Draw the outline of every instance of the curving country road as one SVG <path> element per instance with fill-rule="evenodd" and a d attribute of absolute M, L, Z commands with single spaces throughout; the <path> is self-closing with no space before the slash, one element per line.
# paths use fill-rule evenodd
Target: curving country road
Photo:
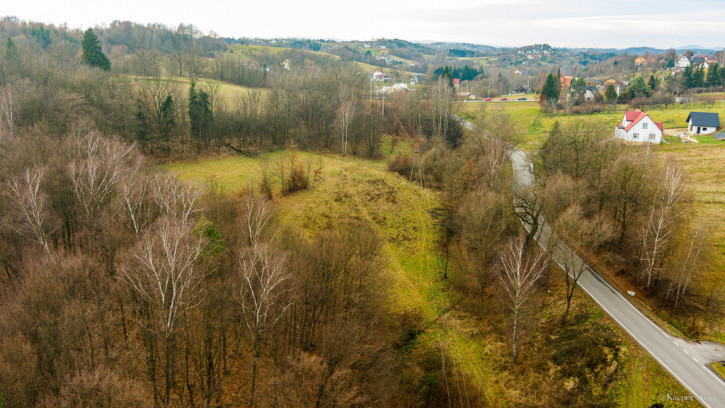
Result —
<path fill-rule="evenodd" d="M 691 396 L 660 395 L 663 404 L 671 401 L 696 400 L 708 408 L 725 407 L 725 382 L 718 377 L 708 365 L 713 362 L 725 360 L 725 346 L 714 343 L 688 341 L 668 334 L 645 316 L 627 299 L 587 266 L 578 283 L 583 290 L 632 337 L 646 350 L 690 392 Z M 511 147 L 509 155 L 513 170 L 516 188 L 524 188 L 533 184 L 532 165 L 527 155 L 521 150 Z M 536 237 L 537 242 L 545 249 L 552 237 L 551 229 L 542 218 L 540 230 Z M 553 259 L 561 265 L 565 253 L 574 252 L 561 242 L 554 249 Z M 464 126 L 470 130 L 474 128 L 470 122 L 459 119 Z M 584 263 L 581 259 L 573 255 L 579 263 Z"/>

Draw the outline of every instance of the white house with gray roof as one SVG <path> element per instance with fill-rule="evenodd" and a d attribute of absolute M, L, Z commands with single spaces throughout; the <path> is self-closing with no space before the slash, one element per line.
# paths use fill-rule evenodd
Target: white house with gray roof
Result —
<path fill-rule="evenodd" d="M 686 120 L 688 124 L 688 131 L 697 134 L 710 134 L 716 132 L 720 125 L 719 117 L 718 113 L 700 112 L 691 112 L 688 116 Z"/>

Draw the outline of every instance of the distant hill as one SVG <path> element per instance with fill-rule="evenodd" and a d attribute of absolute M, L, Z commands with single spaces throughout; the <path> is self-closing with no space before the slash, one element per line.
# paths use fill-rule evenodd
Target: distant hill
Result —
<path fill-rule="evenodd" d="M 698 53 L 712 53 L 723 50 L 725 47 L 704 47 L 697 45 L 690 45 L 686 46 L 678 47 L 675 49 L 679 52 L 685 51 L 689 50 Z"/>
<path fill-rule="evenodd" d="M 435 42 L 426 44 L 429 48 L 436 49 L 458 49 L 474 51 L 479 52 L 492 52 L 506 50 L 510 50 L 514 49 L 513 47 L 509 48 L 503 47 L 496 47 L 480 44 L 467 43 L 447 42 Z"/>

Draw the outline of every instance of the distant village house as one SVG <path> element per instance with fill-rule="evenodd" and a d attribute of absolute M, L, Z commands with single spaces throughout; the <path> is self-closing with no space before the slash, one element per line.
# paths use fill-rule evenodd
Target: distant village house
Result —
<path fill-rule="evenodd" d="M 661 143 L 663 134 L 663 123 L 655 122 L 645 112 L 638 110 L 625 112 L 623 119 L 615 128 L 615 137 L 629 142 L 652 143 Z"/>
<path fill-rule="evenodd" d="M 698 112 L 691 112 L 688 116 L 686 120 L 688 124 L 688 131 L 697 134 L 710 134 L 716 132 L 720 125 L 719 117 L 718 113 Z"/>
<path fill-rule="evenodd" d="M 378 82 L 385 82 L 390 81 L 391 77 L 380 70 L 377 70 L 371 74 L 371 79 Z"/>
<path fill-rule="evenodd" d="M 691 64 L 690 60 L 687 56 L 683 54 L 684 55 L 679 56 L 675 62 L 675 67 L 678 68 L 685 68 Z"/>

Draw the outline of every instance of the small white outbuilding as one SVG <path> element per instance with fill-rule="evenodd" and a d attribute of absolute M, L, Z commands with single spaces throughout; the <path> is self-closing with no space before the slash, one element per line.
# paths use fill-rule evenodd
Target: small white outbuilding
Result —
<path fill-rule="evenodd" d="M 688 124 L 688 131 L 697 134 L 710 134 L 716 132 L 720 126 L 720 122 L 718 113 L 702 112 L 690 112 L 686 120 Z"/>

